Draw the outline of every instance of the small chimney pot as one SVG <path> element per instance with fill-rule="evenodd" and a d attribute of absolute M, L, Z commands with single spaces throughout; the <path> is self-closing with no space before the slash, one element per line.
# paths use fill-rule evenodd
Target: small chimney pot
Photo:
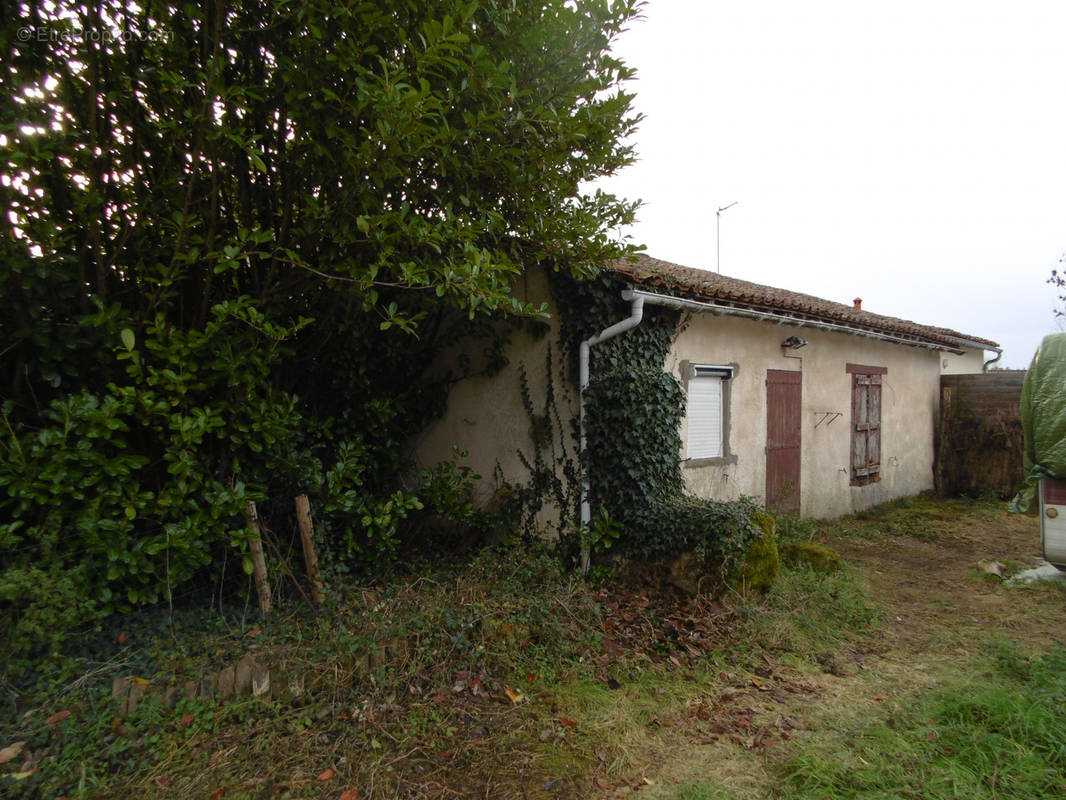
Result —
<path fill-rule="evenodd" d="M 862 298 L 856 297 L 853 301 L 854 309 L 857 310 L 862 310 Z"/>

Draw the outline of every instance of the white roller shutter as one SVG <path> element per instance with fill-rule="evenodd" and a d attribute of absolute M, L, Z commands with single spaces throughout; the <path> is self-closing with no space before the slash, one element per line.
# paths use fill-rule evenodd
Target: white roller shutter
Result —
<path fill-rule="evenodd" d="M 716 377 L 694 377 L 689 380 L 687 404 L 687 440 L 686 455 L 688 459 L 719 458 L 723 456 L 723 378 Z"/>

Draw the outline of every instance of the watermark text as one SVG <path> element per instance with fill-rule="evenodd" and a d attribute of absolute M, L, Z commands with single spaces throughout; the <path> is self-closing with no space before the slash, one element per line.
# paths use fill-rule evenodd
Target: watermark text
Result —
<path fill-rule="evenodd" d="M 101 44 L 108 45 L 122 43 L 170 41 L 171 31 L 161 28 L 140 29 L 100 28 L 83 28 L 72 26 L 25 26 L 17 29 L 16 38 L 21 43 L 46 43 Z"/>

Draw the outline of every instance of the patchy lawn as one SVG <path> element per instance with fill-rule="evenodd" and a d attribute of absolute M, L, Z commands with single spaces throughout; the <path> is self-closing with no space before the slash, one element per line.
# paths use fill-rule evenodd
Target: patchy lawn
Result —
<path fill-rule="evenodd" d="M 1036 715 L 1043 702 L 1062 708 L 1061 656 L 1048 649 L 1066 627 L 1066 594 L 1059 586 L 1010 586 L 975 569 L 978 559 L 997 559 L 1016 569 L 1031 565 L 1040 547 L 1034 519 L 1006 517 L 1001 504 L 915 499 L 836 523 L 785 523 L 785 538 L 821 541 L 845 555 L 845 569 L 827 575 L 793 566 L 767 599 L 689 599 L 667 586 L 633 579 L 589 587 L 559 570 L 550 558 L 533 552 L 484 553 L 470 564 L 379 587 L 355 587 L 317 616 L 295 611 L 252 623 L 205 613 L 128 619 L 71 668 L 48 668 L 35 680 L 2 686 L 0 790 L 13 797 L 264 798 L 530 798 L 639 797 L 680 799 L 777 797 L 934 796 L 962 775 L 977 774 L 978 782 L 954 784 L 965 796 L 980 796 L 980 770 L 955 754 L 977 726 L 1007 732 L 973 759 L 1001 760 L 1004 740 L 1022 756 L 990 784 L 1004 797 L 1012 775 L 1025 774 L 1031 792 L 1063 780 L 1061 765 L 1023 737 L 1031 729 L 1062 740 L 1054 715 Z M 275 690 L 257 698 L 184 697 L 183 686 L 249 657 L 274 665 Z M 121 676 L 143 678 L 152 688 L 126 719 L 118 717 L 111 682 Z M 959 723 L 960 701 L 992 687 L 1000 693 Z M 1035 715 L 1008 724 L 997 711 L 1027 704 Z M 934 762 L 948 765 L 938 774 L 899 766 Z"/>
<path fill-rule="evenodd" d="M 790 535 L 822 541 L 843 553 L 851 576 L 880 607 L 881 622 L 866 633 L 810 659 L 794 639 L 805 626 L 803 610 L 792 620 L 783 619 L 778 599 L 771 597 L 767 615 L 753 626 L 755 641 L 809 682 L 815 696 L 783 695 L 788 702 L 773 706 L 746 689 L 744 707 L 763 726 L 784 719 L 797 728 L 787 741 L 760 748 L 727 735 L 703 750 L 680 752 L 659 774 L 660 784 L 643 796 L 679 800 L 723 798 L 980 797 L 1017 798 L 1066 795 L 1066 760 L 1060 746 L 1066 738 L 1066 719 L 1058 714 L 1066 697 L 1066 660 L 1061 649 L 1066 629 L 1066 591 L 1061 584 L 1011 585 L 976 568 L 981 559 L 997 560 L 1016 571 L 1034 564 L 1040 548 L 1037 520 L 1006 515 L 1003 503 L 917 498 L 834 523 L 799 523 Z"/>

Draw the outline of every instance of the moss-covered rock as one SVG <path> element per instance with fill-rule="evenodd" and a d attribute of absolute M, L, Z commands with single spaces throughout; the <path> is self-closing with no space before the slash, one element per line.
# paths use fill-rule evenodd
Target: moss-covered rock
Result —
<path fill-rule="evenodd" d="M 667 579 L 669 583 L 686 594 L 692 596 L 698 595 L 701 589 L 713 588 L 714 581 L 708 583 L 703 580 L 714 570 L 709 569 L 705 561 L 690 551 L 681 554 L 667 563 L 668 575 Z"/>
<path fill-rule="evenodd" d="M 772 587 L 780 570 L 780 558 L 775 533 L 774 519 L 770 515 L 760 512 L 752 514 L 752 521 L 761 533 L 750 545 L 743 565 L 733 583 L 734 589 L 742 594 L 755 592 L 764 593 Z"/>
<path fill-rule="evenodd" d="M 829 573 L 839 570 L 842 565 L 842 558 L 839 553 L 825 546 L 811 542 L 801 542 L 781 545 L 781 558 L 790 565 L 804 564 L 817 572 Z"/>

